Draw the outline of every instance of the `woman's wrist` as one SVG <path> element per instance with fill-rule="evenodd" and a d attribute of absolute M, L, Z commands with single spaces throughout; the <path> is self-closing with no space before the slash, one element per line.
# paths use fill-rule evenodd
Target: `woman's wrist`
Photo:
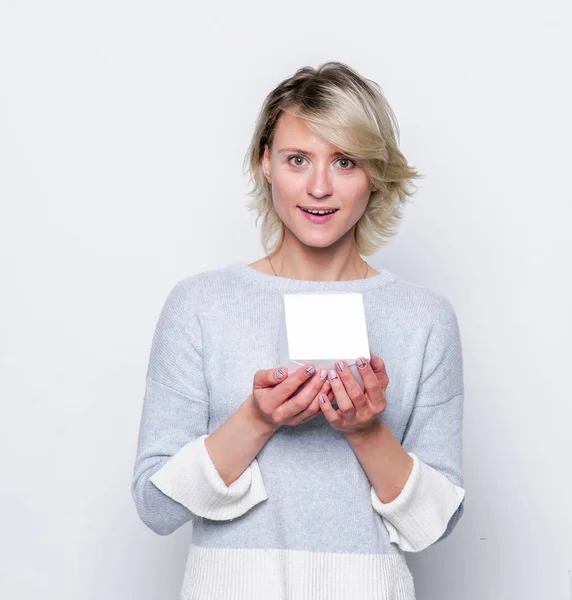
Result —
<path fill-rule="evenodd" d="M 244 418 L 248 426 L 252 428 L 255 433 L 268 438 L 272 436 L 276 431 L 280 427 L 267 421 L 261 416 L 254 402 L 252 394 L 247 399 L 241 406 L 239 410 Z"/>

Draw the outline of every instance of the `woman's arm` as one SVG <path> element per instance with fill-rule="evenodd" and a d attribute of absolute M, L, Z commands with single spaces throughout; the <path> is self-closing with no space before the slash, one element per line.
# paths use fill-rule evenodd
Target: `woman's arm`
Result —
<path fill-rule="evenodd" d="M 278 369 L 259 370 L 254 375 L 253 392 L 219 428 L 208 434 L 210 400 L 203 370 L 201 329 L 197 319 L 200 303 L 191 278 L 178 283 L 169 294 L 158 321 L 152 343 L 132 485 L 132 494 L 141 520 L 154 531 L 162 535 L 168 535 L 195 516 L 216 520 L 228 520 L 240 516 L 268 497 L 263 482 L 256 456 L 280 425 L 296 424 L 302 410 L 305 415 L 319 392 L 328 393 L 330 385 L 309 369 L 301 368 L 289 376 L 285 369 L 280 380 Z M 306 387 L 287 402 L 301 384 L 311 378 Z"/>
<path fill-rule="evenodd" d="M 321 405 L 332 426 L 343 431 L 372 485 L 371 494 L 373 508 L 383 517 L 391 540 L 405 551 L 417 552 L 446 537 L 453 529 L 463 512 L 464 491 L 461 465 L 462 444 L 463 384 L 462 353 L 457 319 L 453 308 L 447 300 L 441 299 L 439 310 L 433 317 L 425 346 L 422 369 L 413 408 L 408 420 L 401 443 L 392 433 L 382 417 L 386 406 L 385 391 L 389 382 L 384 362 L 373 356 L 369 365 L 365 362 L 362 368 L 362 376 L 367 394 L 363 393 L 349 369 L 344 368 L 344 360 L 335 364 L 340 372 L 332 371 L 332 386 L 340 411 L 334 411 L 327 400 Z"/>
<path fill-rule="evenodd" d="M 462 438 L 464 390 L 462 349 L 458 322 L 454 309 L 449 301 L 442 298 L 427 338 L 422 371 L 414 405 L 401 441 L 403 450 L 414 460 L 413 468 L 405 485 L 397 497 L 388 502 L 385 498 L 377 496 L 373 487 L 371 495 L 374 508 L 383 518 L 390 535 L 390 540 L 406 551 L 417 552 L 445 538 L 451 533 L 464 512 L 465 493 L 462 469 Z"/>
<path fill-rule="evenodd" d="M 327 380 L 327 370 L 322 370 L 318 373 L 313 365 L 307 364 L 288 376 L 287 369 L 274 369 L 260 370 L 255 373 L 253 381 L 253 392 L 232 416 L 205 440 L 208 453 L 225 483 L 229 485 L 237 478 L 281 425 L 294 426 L 317 415 L 320 410 L 317 404 L 318 393 L 330 394 L 330 384 Z M 309 383 L 293 397 L 294 392 L 305 382 Z"/>
<path fill-rule="evenodd" d="M 251 394 L 244 403 L 216 430 L 205 439 L 205 446 L 209 455 L 224 483 L 228 486 L 236 480 L 250 464 L 274 433 L 278 427 L 273 427 L 259 418 L 253 404 L 253 398 Z"/>
<path fill-rule="evenodd" d="M 151 347 L 131 489 L 132 496 L 141 520 L 151 529 L 161 535 L 168 535 L 197 516 L 218 520 L 237 518 L 267 497 L 255 456 L 268 438 L 268 431 L 251 418 L 247 401 L 216 433 L 213 454 L 218 457 L 226 442 L 230 455 L 240 460 L 225 467 L 224 461 L 217 460 L 233 481 L 229 486 L 222 480 L 205 447 L 208 430 L 210 400 L 203 371 L 201 330 L 197 319 L 200 303 L 192 278 L 179 282 L 169 293 L 158 320 Z M 239 429 L 251 443 L 250 447 L 240 445 Z"/>

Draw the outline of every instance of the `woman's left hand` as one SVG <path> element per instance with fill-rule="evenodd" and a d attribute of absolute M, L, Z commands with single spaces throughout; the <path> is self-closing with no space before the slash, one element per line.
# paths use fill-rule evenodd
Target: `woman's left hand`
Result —
<path fill-rule="evenodd" d="M 363 381 L 365 389 L 363 390 L 345 361 L 336 361 L 336 369 L 329 371 L 329 379 L 338 410 L 333 408 L 328 396 L 321 394 L 318 403 L 326 418 L 334 428 L 345 433 L 364 432 L 369 430 L 379 424 L 381 414 L 386 408 L 386 391 L 389 381 L 384 362 L 381 358 L 371 355 L 371 362 L 361 356 L 356 362 Z"/>

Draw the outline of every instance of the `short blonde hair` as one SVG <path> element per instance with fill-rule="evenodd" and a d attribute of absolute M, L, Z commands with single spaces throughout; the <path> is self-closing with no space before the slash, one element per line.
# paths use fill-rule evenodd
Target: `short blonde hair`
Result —
<path fill-rule="evenodd" d="M 406 201 L 416 190 L 411 180 L 424 177 L 409 165 L 399 149 L 399 128 L 396 118 L 377 83 L 363 77 L 342 62 L 329 61 L 315 69 L 308 66 L 300 68 L 295 74 L 284 80 L 269 93 L 258 116 L 254 133 L 245 159 L 244 172 L 249 172 L 254 187 L 246 193 L 253 198 L 246 206 L 257 213 L 256 224 L 262 216 L 261 238 L 265 252 L 270 255 L 280 246 L 284 238 L 284 225 L 273 205 L 271 187 L 263 172 L 262 160 L 266 144 L 271 149 L 276 126 L 282 112 L 288 112 L 305 119 L 312 130 L 352 158 L 358 159 L 367 173 L 374 188 L 365 211 L 355 226 L 355 238 L 358 252 L 363 255 L 371 255 L 395 234 L 402 215 L 402 208 Z"/>

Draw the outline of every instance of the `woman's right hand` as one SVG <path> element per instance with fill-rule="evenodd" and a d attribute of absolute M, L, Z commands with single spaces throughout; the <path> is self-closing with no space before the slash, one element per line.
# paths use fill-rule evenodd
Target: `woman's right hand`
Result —
<path fill-rule="evenodd" d="M 254 376 L 251 398 L 255 414 L 260 420 L 277 430 L 282 425 L 294 426 L 310 420 L 320 412 L 317 396 L 321 393 L 327 394 L 331 401 L 333 396 L 328 378 L 328 370 L 316 370 L 312 364 L 307 364 L 295 371 L 292 375 L 288 375 L 287 369 L 270 369 L 257 371 Z M 300 386 L 307 381 L 307 385 L 291 399 Z"/>

